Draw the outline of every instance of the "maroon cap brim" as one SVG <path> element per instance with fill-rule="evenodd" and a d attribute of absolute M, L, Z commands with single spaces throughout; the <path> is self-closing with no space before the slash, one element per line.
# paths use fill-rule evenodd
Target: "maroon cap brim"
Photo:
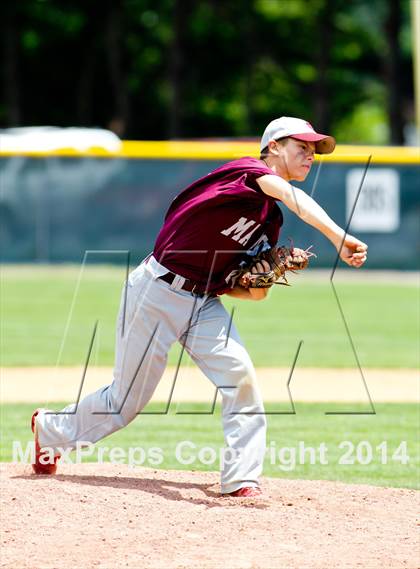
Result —
<path fill-rule="evenodd" d="M 307 142 L 315 142 L 315 152 L 318 154 L 328 154 L 333 152 L 335 148 L 336 144 L 335 138 L 331 136 L 317 133 L 304 133 L 300 134 L 289 135 L 290 137 L 295 139 L 300 140 Z"/>

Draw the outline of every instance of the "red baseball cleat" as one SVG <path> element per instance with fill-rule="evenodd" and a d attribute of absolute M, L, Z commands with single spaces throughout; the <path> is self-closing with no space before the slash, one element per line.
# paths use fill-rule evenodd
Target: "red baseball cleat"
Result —
<path fill-rule="evenodd" d="M 36 423 L 35 419 L 36 417 L 42 409 L 38 409 L 32 414 L 31 425 L 31 429 L 34 434 L 35 442 L 35 461 L 32 465 L 33 470 L 35 474 L 40 475 L 52 475 L 56 473 L 57 467 L 57 462 L 60 457 L 60 455 L 55 456 L 49 460 L 49 453 L 45 451 L 42 451 L 38 441 L 38 438 L 36 428 Z"/>
<path fill-rule="evenodd" d="M 237 497 L 258 497 L 262 495 L 262 490 L 258 487 L 249 487 L 245 486 L 240 488 L 232 493 L 224 494 L 224 496 Z"/>

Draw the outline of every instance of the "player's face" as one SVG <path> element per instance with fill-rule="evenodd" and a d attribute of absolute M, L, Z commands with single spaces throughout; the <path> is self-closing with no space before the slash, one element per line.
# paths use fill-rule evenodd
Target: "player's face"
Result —
<path fill-rule="evenodd" d="M 315 146 L 314 142 L 306 142 L 291 138 L 288 138 L 284 145 L 279 145 L 279 158 L 282 159 L 284 165 L 287 170 L 289 180 L 304 181 L 309 173 L 314 160 Z"/>

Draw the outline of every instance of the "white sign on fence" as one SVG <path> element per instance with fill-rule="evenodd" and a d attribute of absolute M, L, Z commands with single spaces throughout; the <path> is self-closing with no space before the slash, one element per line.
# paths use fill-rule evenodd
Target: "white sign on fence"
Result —
<path fill-rule="evenodd" d="M 388 168 L 368 169 L 351 221 L 350 229 L 355 231 L 378 232 L 392 232 L 398 230 L 400 223 L 400 188 L 399 175 L 396 170 Z M 364 168 L 353 168 L 347 173 L 346 184 L 346 219 L 348 220 L 351 215 L 364 172 Z"/>

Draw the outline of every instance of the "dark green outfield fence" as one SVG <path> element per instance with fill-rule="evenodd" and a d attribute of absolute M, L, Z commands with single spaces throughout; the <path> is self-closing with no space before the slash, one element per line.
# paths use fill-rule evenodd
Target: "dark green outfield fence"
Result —
<path fill-rule="evenodd" d="M 230 143 L 229 148 L 212 147 L 215 143 L 190 143 L 179 152 L 182 143 L 170 143 L 167 149 L 152 146 L 160 143 L 126 143 L 122 152 L 115 156 L 97 152 L 81 155 L 70 152 L 45 155 L 7 155 L 0 153 L 0 217 L 1 261 L 6 262 L 81 262 L 86 251 L 130 251 L 133 265 L 151 250 L 169 204 L 181 189 L 229 159 L 243 155 L 257 155 L 256 145 L 248 143 Z M 316 163 L 305 184 L 297 184 L 313 196 L 341 226 L 346 226 L 361 183 L 368 156 L 372 157 L 349 230 L 369 244 L 369 268 L 417 269 L 419 256 L 420 172 L 419 153 L 414 149 L 379 149 L 340 147 L 336 156 Z M 296 245 L 307 246 L 313 243 L 317 256 L 314 266 L 323 267 L 331 266 L 335 258 L 334 250 L 326 239 L 282 207 L 285 218 L 281 242 L 292 236 Z M 105 262 L 122 262 L 125 254 L 95 253 L 90 258 Z"/>

